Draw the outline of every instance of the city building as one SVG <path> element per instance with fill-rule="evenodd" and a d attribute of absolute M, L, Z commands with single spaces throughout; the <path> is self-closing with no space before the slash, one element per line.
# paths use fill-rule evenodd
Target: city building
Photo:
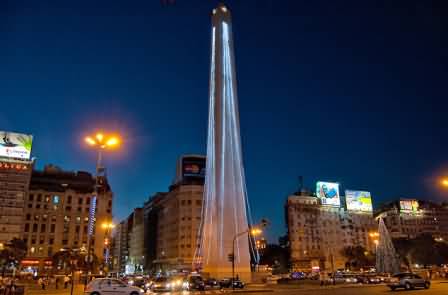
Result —
<path fill-rule="evenodd" d="M 205 170 L 205 157 L 198 155 L 183 155 L 178 161 L 178 166 L 176 180 L 174 184 L 170 186 L 169 192 L 157 195 L 157 203 L 152 210 L 156 210 L 157 214 L 157 222 L 152 224 L 157 224 L 156 237 L 156 258 L 152 263 L 158 270 L 182 270 L 186 269 L 191 270 L 194 256 L 198 248 L 199 236 L 199 229 L 201 221 L 203 193 Z"/>
<path fill-rule="evenodd" d="M 144 237 L 145 259 L 145 264 L 144 269 L 150 272 L 155 270 L 155 266 L 153 262 L 157 259 L 157 235 L 158 223 L 159 207 L 160 209 L 159 202 L 168 194 L 165 192 L 158 192 L 153 196 L 148 199 L 144 204 L 143 209 L 144 213 Z"/>
<path fill-rule="evenodd" d="M 132 227 L 130 228 L 128 233 L 129 237 L 129 254 L 128 260 L 126 264 L 126 273 L 141 273 L 144 271 L 145 255 L 144 240 L 144 236 L 145 228 L 144 230 L 143 208 L 135 208 L 133 213 L 127 218 L 133 220 L 127 224 L 132 224 Z"/>
<path fill-rule="evenodd" d="M 38 269 L 51 268 L 51 256 L 61 249 L 69 248 L 74 249 L 86 250 L 87 246 L 90 203 L 96 179 L 89 173 L 80 171 L 76 172 L 64 171 L 55 166 L 48 165 L 41 171 L 33 170 L 30 183 L 29 192 L 25 201 L 22 232 L 22 237 L 28 245 L 27 258 L 22 262 L 23 266 Z M 96 255 L 102 263 L 104 257 L 106 232 L 100 225 L 105 222 L 110 223 L 112 219 L 112 193 L 106 178 L 102 177 L 98 182 L 98 195 L 96 209 L 96 225 L 93 231 L 92 246 Z"/>
<path fill-rule="evenodd" d="M 21 238 L 23 227 L 24 205 L 25 199 L 28 193 L 28 189 L 31 176 L 31 172 L 33 168 L 33 162 L 30 158 L 32 136 L 7 132 L 0 132 L 0 216 L 0 244 L 8 243 L 12 238 Z M 23 146 L 24 139 L 29 140 L 29 145 Z M 11 145 L 17 145 L 14 147 L 7 147 Z"/>
<path fill-rule="evenodd" d="M 129 237 L 128 233 L 129 223 L 129 219 L 127 218 L 119 223 L 115 228 L 113 232 L 112 245 L 112 271 L 120 273 L 125 273 L 126 267 L 126 262 L 128 261 L 129 253 Z"/>
<path fill-rule="evenodd" d="M 291 260 L 293 271 L 313 271 L 324 270 L 329 271 L 345 268 L 346 259 L 342 254 L 343 248 L 351 246 L 362 246 L 368 251 L 374 252 L 376 240 L 369 235 L 377 230 L 377 224 L 371 212 L 350 211 L 341 206 L 336 206 L 322 205 L 321 200 L 306 190 L 302 190 L 294 195 L 289 196 L 285 206 L 285 210 L 291 253 Z"/>
<path fill-rule="evenodd" d="M 427 234 L 439 239 L 448 240 L 448 204 L 439 204 L 428 201 L 412 199 L 401 199 L 382 205 L 375 213 L 375 218 L 383 218 L 386 226 L 392 238 L 415 238 L 420 235 Z"/>

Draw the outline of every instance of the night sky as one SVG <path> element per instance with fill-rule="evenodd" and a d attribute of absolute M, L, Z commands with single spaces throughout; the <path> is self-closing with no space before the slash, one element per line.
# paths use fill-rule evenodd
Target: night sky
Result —
<path fill-rule="evenodd" d="M 316 180 L 339 181 L 344 188 L 370 190 L 376 206 L 382 202 L 400 197 L 414 197 L 439 201 L 448 200 L 448 192 L 437 187 L 437 177 L 448 173 L 448 42 L 448 10 L 445 1 L 317 1 L 243 0 L 226 2 L 233 12 L 233 18 L 243 149 L 249 195 L 254 219 L 266 217 L 272 221 L 268 236 L 272 239 L 285 232 L 283 208 L 287 196 L 298 189 L 298 176 L 303 175 L 306 186 L 313 189 Z M 68 170 L 94 170 L 95 153 L 83 145 L 83 136 L 98 129 L 115 131 L 125 135 L 123 148 L 106 154 L 106 165 L 115 196 L 114 215 L 116 220 L 122 219 L 154 192 L 167 190 L 174 177 L 177 157 L 184 153 L 206 153 L 210 36 L 210 12 L 218 1 L 192 0 L 177 0 L 175 5 L 162 6 L 159 0 L 131 1 L 39 1 L 2 0 L 0 7 L 0 129 L 34 134 L 35 138 L 32 155 L 36 157 L 38 169 L 50 163 Z"/>

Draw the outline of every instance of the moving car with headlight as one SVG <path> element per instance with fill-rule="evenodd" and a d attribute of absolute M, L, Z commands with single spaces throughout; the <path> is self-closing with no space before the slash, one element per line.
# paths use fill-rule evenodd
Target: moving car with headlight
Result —
<path fill-rule="evenodd" d="M 389 288 L 393 291 L 399 288 L 404 288 L 405 290 L 409 290 L 414 289 L 417 287 L 426 288 L 424 289 L 429 289 L 430 285 L 430 281 L 424 279 L 418 275 L 417 274 L 409 273 L 401 273 L 395 275 L 391 278 L 389 283 L 387 284 Z"/>
<path fill-rule="evenodd" d="M 154 292 L 168 292 L 172 290 L 171 281 L 166 277 L 160 277 L 155 279 L 151 287 L 151 290 Z"/>
<path fill-rule="evenodd" d="M 140 288 L 129 285 L 117 279 L 105 278 L 101 278 L 99 279 L 95 279 L 90 282 L 87 286 L 84 292 L 85 295 L 141 295 L 145 292 Z"/>

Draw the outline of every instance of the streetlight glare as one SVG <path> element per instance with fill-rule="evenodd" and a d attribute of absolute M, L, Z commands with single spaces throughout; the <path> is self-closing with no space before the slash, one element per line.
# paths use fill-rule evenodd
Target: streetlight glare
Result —
<path fill-rule="evenodd" d="M 97 133 L 96 135 L 96 139 L 99 140 L 97 141 L 101 143 L 103 141 L 104 135 L 101 133 Z"/>
<path fill-rule="evenodd" d="M 251 235 L 256 236 L 261 234 L 262 232 L 262 230 L 258 228 L 253 228 L 251 231 Z"/>
<path fill-rule="evenodd" d="M 119 144 L 119 139 L 116 137 L 112 137 L 108 139 L 106 143 L 106 145 L 110 147 L 115 146 Z"/>
<path fill-rule="evenodd" d="M 448 187 L 448 178 L 445 178 L 441 180 L 441 184 L 444 186 Z"/>
<path fill-rule="evenodd" d="M 91 137 L 89 136 L 85 138 L 85 142 L 90 145 L 92 145 L 90 146 L 96 145 L 96 141 Z"/>

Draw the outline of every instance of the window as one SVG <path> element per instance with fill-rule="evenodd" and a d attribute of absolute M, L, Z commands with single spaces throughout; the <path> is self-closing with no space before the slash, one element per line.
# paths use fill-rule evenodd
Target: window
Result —
<path fill-rule="evenodd" d="M 31 244 L 36 244 L 36 240 L 37 239 L 33 238 L 32 237 Z"/>
<path fill-rule="evenodd" d="M 79 233 L 80 231 L 80 227 L 78 224 L 75 228 L 75 233 Z"/>
<path fill-rule="evenodd" d="M 51 224 L 50 231 L 52 233 L 56 232 L 55 231 L 55 224 Z"/>
<path fill-rule="evenodd" d="M 35 208 L 38 209 L 40 209 L 40 204 L 36 204 Z"/>
<path fill-rule="evenodd" d="M 40 237 L 39 244 L 44 244 L 44 237 Z"/>
<path fill-rule="evenodd" d="M 48 203 L 50 202 L 50 197 L 51 196 L 47 195 L 45 197 L 45 202 Z"/>
<path fill-rule="evenodd" d="M 68 240 L 62 240 L 62 244 L 65 245 L 69 244 L 68 243 Z"/>
<path fill-rule="evenodd" d="M 67 211 L 71 211 L 71 206 L 66 206 L 65 210 Z"/>
<path fill-rule="evenodd" d="M 185 204 L 185 200 L 181 200 L 181 205 L 184 206 Z"/>
<path fill-rule="evenodd" d="M 54 244 L 54 238 L 49 238 L 49 243 L 50 245 Z"/>
<path fill-rule="evenodd" d="M 29 196 L 29 201 L 33 201 L 34 200 L 34 196 L 35 195 L 31 194 Z"/>
<path fill-rule="evenodd" d="M 53 222 L 56 221 L 56 216 L 54 214 L 51 219 Z"/>
<path fill-rule="evenodd" d="M 46 224 L 41 224 L 41 233 L 42 233 L 46 231 Z"/>
<path fill-rule="evenodd" d="M 29 214 L 26 215 L 26 220 L 31 220 L 31 215 Z"/>
<path fill-rule="evenodd" d="M 31 247 L 30 249 L 30 253 L 33 254 L 35 253 L 35 247 Z"/>
<path fill-rule="evenodd" d="M 45 213 L 42 217 L 43 221 L 46 221 L 48 217 L 47 213 L 46 215 Z"/>
<path fill-rule="evenodd" d="M 32 208 L 32 204 L 28 204 L 28 208 Z"/>
<path fill-rule="evenodd" d="M 191 202 L 193 201 L 189 200 L 187 201 L 188 205 L 191 205 L 193 203 Z"/>
<path fill-rule="evenodd" d="M 71 204 L 72 200 L 72 196 L 68 196 L 67 203 L 70 204 Z"/>
<path fill-rule="evenodd" d="M 29 232 L 30 224 L 25 224 L 24 232 L 25 230 L 25 232 Z"/>
<path fill-rule="evenodd" d="M 81 205 L 83 204 L 83 199 L 84 198 L 80 197 L 78 199 L 78 204 Z"/>
<path fill-rule="evenodd" d="M 37 195 L 37 200 L 38 202 L 42 201 L 42 195 L 40 194 Z"/>
<path fill-rule="evenodd" d="M 90 197 L 87 197 L 86 201 L 86 205 L 89 204 L 90 206 Z"/>
<path fill-rule="evenodd" d="M 82 208 L 81 207 L 77 207 L 77 212 L 82 212 Z"/>
<path fill-rule="evenodd" d="M 55 195 L 53 197 L 53 204 L 59 204 L 60 198 L 59 196 Z"/>
<path fill-rule="evenodd" d="M 33 232 L 37 232 L 38 228 L 38 224 L 33 224 Z"/>
<path fill-rule="evenodd" d="M 196 200 L 196 205 L 201 206 L 202 204 L 202 200 Z"/>
<path fill-rule="evenodd" d="M 78 216 L 76 218 L 76 223 L 80 223 L 81 222 L 81 218 L 82 217 Z"/>

